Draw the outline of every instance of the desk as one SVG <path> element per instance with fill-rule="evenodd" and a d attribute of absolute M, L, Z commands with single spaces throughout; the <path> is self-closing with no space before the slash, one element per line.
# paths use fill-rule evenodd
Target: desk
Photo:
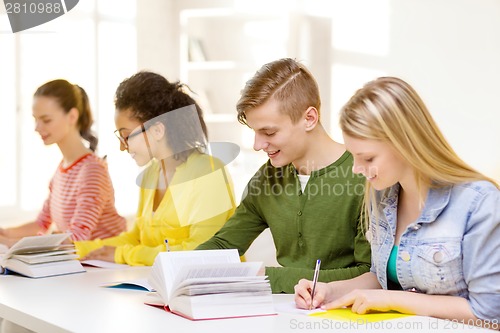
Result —
<path fill-rule="evenodd" d="M 37 332 L 55 333 L 60 332 L 83 332 L 88 333 L 104 332 L 108 333 L 117 332 L 167 332 L 172 333 L 197 332 L 247 332 L 258 333 L 310 331 L 335 332 L 438 332 L 442 331 L 455 332 L 493 332 L 490 330 L 474 328 L 431 318 L 414 316 L 383 322 L 375 323 L 371 326 L 292 314 L 283 313 L 275 316 L 269 316 L 201 321 L 191 321 L 159 309 L 142 304 L 146 297 L 146 292 L 133 290 L 105 288 L 100 286 L 106 283 L 145 278 L 149 275 L 150 267 L 137 267 L 119 270 L 91 268 L 88 272 L 62 276 L 37 279 L 31 279 L 18 276 L 0 276 L 0 316 Z M 274 295 L 275 303 L 293 301 L 293 295 Z"/>

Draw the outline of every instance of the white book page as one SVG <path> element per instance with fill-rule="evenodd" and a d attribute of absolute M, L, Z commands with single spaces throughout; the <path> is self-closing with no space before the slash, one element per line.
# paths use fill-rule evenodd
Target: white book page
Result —
<path fill-rule="evenodd" d="M 238 263 L 194 265 L 188 265 L 180 267 L 173 284 L 173 288 L 177 288 L 184 280 L 211 278 L 213 282 L 225 281 L 223 278 L 256 276 L 262 265 L 262 262 L 246 262 L 242 263 Z"/>
<path fill-rule="evenodd" d="M 195 278 L 183 281 L 176 288 L 181 288 L 190 285 L 196 285 L 213 284 L 215 280 L 217 283 L 240 282 L 256 282 L 258 283 L 266 280 L 268 276 L 259 275 L 254 276 L 250 276 L 232 277 L 221 277 L 215 278 L 211 277 L 205 278 Z"/>
<path fill-rule="evenodd" d="M 6 252 L 0 256 L 0 266 L 4 266 L 6 261 L 14 254 L 21 253 L 31 253 L 54 249 L 60 246 L 64 240 L 71 235 L 68 233 L 62 233 L 60 234 L 54 234 L 38 236 L 28 236 L 21 239 L 17 242 Z"/>
<path fill-rule="evenodd" d="M 191 266 L 196 267 L 202 265 L 218 264 L 241 263 L 237 249 L 226 249 L 224 250 L 201 250 L 187 251 L 165 252 L 159 253 L 156 259 L 155 266 L 157 261 L 161 268 L 161 273 L 159 273 L 161 280 L 164 281 L 165 291 L 161 291 L 154 285 L 155 289 L 159 292 L 164 299 L 169 299 L 175 285 L 184 279 L 179 278 L 181 270 L 186 266 Z M 188 275 L 183 272 L 184 277 Z"/>
<path fill-rule="evenodd" d="M 179 271 L 185 266 L 196 266 L 212 264 L 217 264 L 240 263 L 240 257 L 236 249 L 228 250 L 203 250 L 164 252 L 160 252 L 156 257 L 150 278 L 150 282 L 167 305 L 174 287 Z M 180 278 L 180 281 L 185 280 Z"/>
<path fill-rule="evenodd" d="M 74 253 L 67 253 L 69 254 L 49 255 L 44 256 L 36 255 L 33 256 L 29 255 L 12 255 L 10 259 L 16 259 L 21 261 L 27 264 L 35 264 L 53 262 L 71 260 L 78 259 L 78 255 Z"/>
<path fill-rule="evenodd" d="M 192 279 L 184 281 L 176 290 L 172 295 L 172 299 L 181 295 L 193 296 L 195 295 L 218 294 L 226 294 L 241 292 L 248 292 L 252 293 L 265 292 L 271 292 L 270 285 L 263 275 L 260 279 L 254 279 L 258 277 L 225 278 L 221 278 L 215 282 L 213 278 L 207 279 Z M 202 281 L 204 282 L 202 284 L 199 280 L 206 280 L 211 282 Z"/>
<path fill-rule="evenodd" d="M 210 288 L 218 283 L 227 284 L 231 282 L 257 282 L 255 283 L 265 282 L 266 276 L 256 276 L 262 265 L 262 262 L 245 262 L 243 263 L 194 266 L 185 266 L 180 269 L 174 282 L 173 290 L 170 291 L 170 298 L 174 297 L 186 287 L 197 285 L 202 289 L 202 285 L 206 285 Z"/>
<path fill-rule="evenodd" d="M 63 233 L 59 234 L 55 234 L 39 236 L 31 236 L 25 237 L 21 239 L 12 246 L 5 254 L 4 258 L 8 258 L 15 253 L 21 253 L 49 249 L 54 248 L 61 244 L 64 240 L 71 235 L 68 233 Z"/>
<path fill-rule="evenodd" d="M 157 256 L 153 265 L 151 269 L 150 274 L 148 277 L 148 281 L 153 288 L 157 291 L 158 295 L 158 296 L 162 298 L 164 303 L 166 302 L 166 299 L 164 299 L 164 290 L 160 272 L 162 270 L 161 265 L 161 259 Z"/>
<path fill-rule="evenodd" d="M 74 254 L 76 253 L 76 249 L 74 247 L 70 249 L 54 250 L 50 250 L 42 252 L 38 252 L 25 254 L 14 254 L 10 257 L 19 259 L 26 258 L 36 258 L 52 256 L 56 256 L 70 254 Z"/>

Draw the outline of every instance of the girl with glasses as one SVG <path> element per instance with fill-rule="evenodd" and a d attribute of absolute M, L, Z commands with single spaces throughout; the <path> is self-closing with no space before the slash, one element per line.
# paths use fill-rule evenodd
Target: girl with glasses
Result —
<path fill-rule="evenodd" d="M 207 130 L 200 108 L 189 94 L 185 92 L 185 86 L 177 82 L 170 82 L 162 76 L 151 72 L 139 72 L 121 83 L 117 89 L 115 99 L 115 133 L 120 141 L 120 149 L 127 152 L 143 170 L 137 179 L 139 190 L 139 204 L 133 229 L 116 237 L 75 243 L 82 259 L 96 259 L 131 265 L 152 265 L 157 254 L 162 251 L 171 250 L 191 250 L 211 237 L 226 221 L 234 213 L 235 206 L 231 181 L 222 161 L 209 154 L 207 139 Z"/>

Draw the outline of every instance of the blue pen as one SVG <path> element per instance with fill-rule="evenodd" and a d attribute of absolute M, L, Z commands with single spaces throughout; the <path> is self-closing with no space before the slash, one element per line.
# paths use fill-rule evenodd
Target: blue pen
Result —
<path fill-rule="evenodd" d="M 170 252 L 170 247 L 169 246 L 168 239 L 166 239 L 164 240 L 166 247 L 166 251 L 169 252 Z"/>
<path fill-rule="evenodd" d="M 311 293 L 311 303 L 309 309 L 310 310 L 312 310 L 313 306 L 313 302 L 315 291 L 316 285 L 318 280 L 321 262 L 321 260 L 319 259 L 317 259 L 313 279 L 313 285 Z"/>

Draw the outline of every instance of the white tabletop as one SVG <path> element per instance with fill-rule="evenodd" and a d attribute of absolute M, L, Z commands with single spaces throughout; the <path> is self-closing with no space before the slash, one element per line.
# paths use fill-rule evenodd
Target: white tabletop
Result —
<path fill-rule="evenodd" d="M 146 278 L 150 270 L 149 266 L 117 270 L 93 268 L 84 273 L 38 279 L 33 279 L 16 276 L 0 276 L 0 316 L 37 332 L 146 332 L 170 332 L 174 333 L 195 332 L 250 332 L 254 333 L 311 331 L 352 332 L 436 332 L 448 329 L 452 332 L 493 332 L 489 330 L 473 328 L 465 325 L 424 317 L 415 316 L 375 323 L 359 323 L 317 318 L 302 315 L 283 313 L 273 316 L 197 321 L 191 321 L 143 303 L 148 298 L 145 291 L 108 288 L 101 287 L 106 283 Z M 293 302 L 293 295 L 274 295 L 275 304 Z"/>

